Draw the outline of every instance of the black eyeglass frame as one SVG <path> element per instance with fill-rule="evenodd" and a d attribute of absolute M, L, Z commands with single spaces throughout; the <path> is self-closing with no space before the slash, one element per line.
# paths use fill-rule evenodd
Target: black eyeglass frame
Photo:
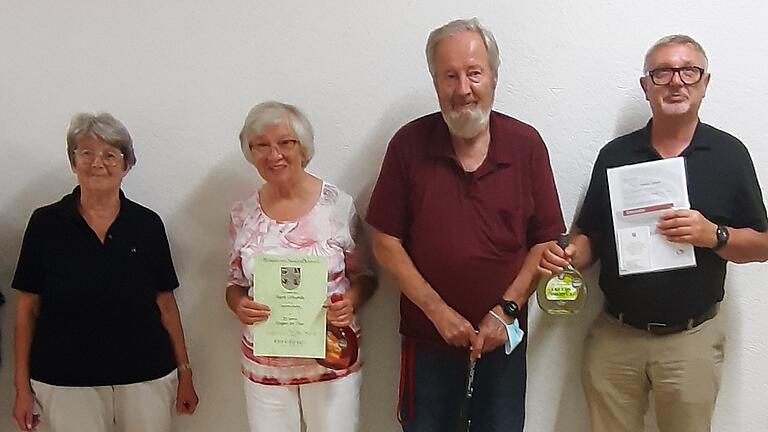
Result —
<path fill-rule="evenodd" d="M 684 85 L 694 85 L 701 81 L 706 72 L 705 69 L 697 66 L 686 66 L 684 67 L 669 67 L 659 68 L 646 72 L 647 76 L 651 79 L 654 84 L 661 86 L 670 84 L 674 78 L 674 75 L 677 74 Z M 693 82 L 687 82 L 683 76 L 682 72 L 687 70 L 696 70 L 699 72 L 699 76 L 697 80 Z M 657 78 L 655 74 L 661 71 L 665 71 L 672 72 L 668 81 L 664 82 L 657 82 Z"/>

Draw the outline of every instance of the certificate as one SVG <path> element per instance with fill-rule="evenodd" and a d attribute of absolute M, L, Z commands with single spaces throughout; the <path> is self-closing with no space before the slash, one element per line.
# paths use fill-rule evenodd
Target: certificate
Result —
<path fill-rule="evenodd" d="M 620 275 L 626 275 L 668 270 L 696 266 L 696 260 L 693 245 L 671 243 L 658 231 L 656 225 L 662 213 L 669 210 L 690 208 L 684 157 L 677 157 L 607 169 L 611 209 Z"/>
<path fill-rule="evenodd" d="M 252 324 L 253 353 L 257 356 L 325 358 L 326 326 L 326 314 L 323 305 L 327 296 L 327 263 L 325 257 L 313 256 L 273 256 L 263 255 L 254 257 L 254 271 L 251 295 L 254 301 L 267 305 L 271 310 L 269 318 L 265 322 Z"/>

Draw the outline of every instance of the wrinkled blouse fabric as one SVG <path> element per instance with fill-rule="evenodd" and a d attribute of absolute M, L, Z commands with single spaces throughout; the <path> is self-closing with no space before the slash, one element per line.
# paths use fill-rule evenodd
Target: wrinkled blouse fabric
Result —
<path fill-rule="evenodd" d="M 310 255 L 326 257 L 328 265 L 327 295 L 345 292 L 354 276 L 363 273 L 371 273 L 366 260 L 360 259 L 356 246 L 357 232 L 360 226 L 352 198 L 335 186 L 324 182 L 317 202 L 307 214 L 291 221 L 277 221 L 269 217 L 261 207 L 258 190 L 246 200 L 235 203 L 231 211 L 230 241 L 232 246 L 228 274 L 228 285 L 251 287 L 253 271 L 252 257 L 259 255 Z M 331 380 L 345 376 L 361 367 L 360 359 L 348 369 L 333 370 L 320 365 L 315 359 L 266 357 L 254 356 L 252 350 L 252 336 L 248 326 L 243 326 L 241 342 L 242 360 L 241 369 L 244 376 L 257 383 L 275 385 L 292 385 Z M 360 330 L 356 317 L 351 326 L 360 336 Z"/>

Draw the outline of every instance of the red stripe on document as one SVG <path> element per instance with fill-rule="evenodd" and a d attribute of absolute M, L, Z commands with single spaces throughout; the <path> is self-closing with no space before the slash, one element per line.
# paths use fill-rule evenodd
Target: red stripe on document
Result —
<path fill-rule="evenodd" d="M 643 207 L 632 209 L 628 209 L 623 211 L 623 216 L 630 216 L 634 215 L 641 214 L 663 210 L 674 208 L 673 203 L 664 203 L 666 204 L 661 204 Z"/>

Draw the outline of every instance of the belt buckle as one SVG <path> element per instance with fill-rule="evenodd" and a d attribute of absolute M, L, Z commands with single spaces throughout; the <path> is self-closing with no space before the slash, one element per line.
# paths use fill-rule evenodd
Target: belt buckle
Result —
<path fill-rule="evenodd" d="M 651 322 L 650 322 L 646 324 L 646 331 L 647 331 L 651 333 L 663 333 L 665 329 L 669 327 L 669 325 L 665 323 Z"/>

